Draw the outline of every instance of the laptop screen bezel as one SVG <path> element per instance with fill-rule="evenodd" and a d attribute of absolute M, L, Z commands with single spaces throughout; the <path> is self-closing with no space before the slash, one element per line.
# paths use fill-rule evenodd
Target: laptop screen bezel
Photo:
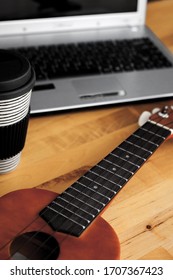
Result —
<path fill-rule="evenodd" d="M 21 34 L 30 34 L 37 33 L 69 31 L 82 30 L 93 28 L 105 28 L 123 26 L 121 27 L 128 26 L 135 26 L 143 25 L 145 22 L 146 12 L 147 0 L 138 0 L 137 11 L 133 12 L 125 13 L 118 13 L 91 15 L 73 16 L 54 18 L 50 18 L 22 20 L 2 21 L 0 23 L 0 35 Z"/>

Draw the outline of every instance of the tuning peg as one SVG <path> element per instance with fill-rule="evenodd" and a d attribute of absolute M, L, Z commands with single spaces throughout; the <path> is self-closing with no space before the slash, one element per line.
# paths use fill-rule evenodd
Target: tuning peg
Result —
<path fill-rule="evenodd" d="M 145 124 L 148 120 L 150 118 L 151 114 L 149 111 L 144 111 L 140 116 L 138 120 L 138 125 L 141 126 Z"/>
<path fill-rule="evenodd" d="M 160 108 L 155 108 L 152 110 L 152 114 L 154 114 L 160 111 Z"/>

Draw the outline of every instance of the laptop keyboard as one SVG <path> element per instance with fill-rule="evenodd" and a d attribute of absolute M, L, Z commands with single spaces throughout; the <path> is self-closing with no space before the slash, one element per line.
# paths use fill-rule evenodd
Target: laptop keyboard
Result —
<path fill-rule="evenodd" d="M 156 69 L 168 67 L 172 67 L 172 64 L 168 60 L 148 38 L 143 38 L 141 39 L 119 40 L 113 41 L 111 40 L 107 41 L 89 42 L 73 44 L 68 44 L 41 46 L 37 47 L 19 48 L 16 50 L 18 51 L 29 59 L 35 70 L 37 80 L 54 79 L 56 78 L 71 77 L 86 75 L 108 73 L 115 73 L 127 71 L 139 71 L 149 69 Z"/>

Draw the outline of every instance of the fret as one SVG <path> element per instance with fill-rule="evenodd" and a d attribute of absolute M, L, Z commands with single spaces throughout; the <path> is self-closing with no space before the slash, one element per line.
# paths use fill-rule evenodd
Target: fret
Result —
<path fill-rule="evenodd" d="M 73 213 L 59 205 L 54 201 L 52 203 L 47 206 L 47 207 L 53 211 L 57 214 L 56 218 L 58 219 L 59 217 L 59 215 L 65 217 L 66 219 L 78 224 L 79 225 L 85 228 L 89 222 L 87 221 L 89 220 L 86 220 Z"/>
<path fill-rule="evenodd" d="M 117 170 L 114 166 L 110 171 L 109 167 L 111 167 L 107 165 L 108 168 L 105 168 L 105 163 L 100 162 L 100 163 L 96 165 L 101 169 L 102 169 L 103 172 L 109 172 L 109 174 L 115 175 L 119 177 L 121 179 L 125 180 L 126 183 L 128 180 L 128 179 L 122 176 L 116 172 Z"/>
<path fill-rule="evenodd" d="M 63 207 L 65 206 L 61 205 L 61 200 L 57 200 L 57 201 L 54 200 L 53 202 L 52 200 L 52 208 L 54 208 L 57 212 L 58 213 L 63 214 L 68 218 L 74 221 L 78 222 L 78 224 L 86 226 L 87 224 L 91 222 L 90 220 L 84 217 L 84 215 L 78 215 L 80 214 L 69 209 L 67 208 L 69 207 Z M 51 207 L 51 204 L 48 206 Z M 57 205 L 55 206 L 53 206 L 53 205 Z"/>
<path fill-rule="evenodd" d="M 42 210 L 39 215 L 53 228 L 53 230 L 62 232 L 66 233 L 70 233 L 71 235 L 78 236 L 82 233 L 85 228 L 85 227 L 73 222 L 73 221 L 68 219 L 59 213 L 57 219 L 57 213 L 54 211 L 48 208 L 48 206 Z"/>
<path fill-rule="evenodd" d="M 92 169 L 88 171 L 85 175 L 85 177 L 86 177 L 94 181 L 96 183 L 94 184 L 99 184 L 100 186 L 104 186 L 104 188 L 108 188 L 107 189 L 112 191 L 114 192 L 118 192 L 121 187 L 121 186 L 118 185 L 100 176 L 94 172 L 92 170 Z"/>
<path fill-rule="evenodd" d="M 118 147 L 118 148 L 115 149 L 111 154 L 112 154 L 119 157 L 120 158 L 125 160 L 137 166 L 138 167 L 139 167 L 143 164 L 144 160 L 145 159 L 142 159 L 134 155 L 129 152 L 124 151 Z"/>
<path fill-rule="evenodd" d="M 96 201 L 88 196 L 81 193 L 71 187 L 69 188 L 65 191 L 69 194 L 74 195 L 72 196 L 76 197 L 82 201 L 86 203 L 99 211 L 104 207 L 103 204 Z"/>
<path fill-rule="evenodd" d="M 122 177 L 123 176 L 120 176 L 116 173 L 114 171 L 114 173 L 108 169 L 106 169 L 101 166 L 97 165 L 97 167 L 96 165 L 94 169 L 93 167 L 93 171 L 97 174 L 99 175 L 101 173 L 104 175 L 105 179 L 106 179 L 112 182 L 118 184 L 116 185 L 122 186 L 128 181 L 127 179 Z"/>
<path fill-rule="evenodd" d="M 88 199 L 89 197 L 91 201 L 92 199 L 94 202 L 99 204 L 104 207 L 106 204 L 101 201 L 97 200 L 97 199 L 90 195 L 88 189 L 81 185 L 80 190 L 78 187 L 77 189 L 76 183 L 71 186 L 71 191 L 74 190 L 72 191 L 77 191 L 78 194 L 83 196 L 87 198 Z"/>
<path fill-rule="evenodd" d="M 87 186 L 80 182 L 77 182 L 73 184 L 72 187 L 73 188 L 78 191 L 81 192 L 81 193 L 86 195 L 93 199 L 97 202 L 102 203 L 103 207 L 104 206 L 110 201 L 110 198 L 108 198 L 98 193 L 98 192 L 91 189 L 89 188 L 91 187 Z"/>
<path fill-rule="evenodd" d="M 72 204 L 86 212 L 91 214 L 94 218 L 98 213 L 99 211 L 100 210 L 96 209 L 87 203 L 85 203 L 81 200 L 78 198 L 77 198 L 70 194 L 65 192 L 63 192 L 60 196 L 67 201 Z"/>
<path fill-rule="evenodd" d="M 130 172 L 131 172 L 135 173 L 138 169 L 139 167 L 135 165 L 130 162 L 128 162 L 128 161 L 118 157 L 115 154 L 111 153 L 109 155 L 105 157 L 105 159 L 113 163 L 113 164 L 117 164 L 118 166 L 122 166 L 121 167 L 126 169 Z"/>
<path fill-rule="evenodd" d="M 132 134 L 131 136 L 127 138 L 126 142 L 127 142 L 137 145 L 137 146 L 142 148 L 143 149 L 147 150 L 152 153 L 157 149 L 158 145 L 157 145 L 146 140 L 139 137 L 139 136 Z"/>
<path fill-rule="evenodd" d="M 135 172 L 130 171 L 125 168 L 121 166 L 116 163 L 117 164 L 110 162 L 112 161 L 109 161 L 107 157 L 103 159 L 102 162 L 104 162 L 110 165 L 112 170 L 117 172 L 116 173 L 116 174 L 120 173 L 120 176 L 122 173 L 122 177 L 129 179 L 134 173 Z"/>
<path fill-rule="evenodd" d="M 139 146 L 138 143 L 128 141 L 130 140 L 128 139 L 124 141 L 124 142 L 132 145 L 133 147 L 138 149 L 140 153 L 140 150 L 143 150 L 141 152 L 143 155 L 144 157 L 146 152 L 146 159 L 148 157 L 153 154 L 153 152 L 148 150 L 142 146 Z M 136 139 L 137 139 L 137 137 L 133 137 Z M 155 147 L 157 147 L 156 144 Z M 147 155 L 148 153 L 148 156 Z"/>
<path fill-rule="evenodd" d="M 110 191 L 109 191 L 103 187 L 99 189 L 98 185 L 94 183 L 94 182 L 90 180 L 85 177 L 83 181 L 77 181 L 77 182 L 79 185 L 80 190 L 81 189 L 80 185 L 81 186 L 91 191 L 90 195 L 93 197 L 94 197 L 98 200 L 99 200 L 104 203 L 105 203 L 105 204 L 109 202 L 111 197 L 113 196 L 114 192 Z M 88 181 L 87 183 L 85 182 Z"/>
<path fill-rule="evenodd" d="M 114 174 L 108 170 L 103 169 L 103 168 L 98 166 L 97 164 L 95 167 L 90 170 L 99 176 L 107 180 L 112 183 L 114 183 L 121 187 L 127 182 L 127 179 L 121 178 L 123 177 L 118 176 L 115 174 Z"/>
<path fill-rule="evenodd" d="M 106 170 L 109 170 L 109 172 L 115 174 L 121 178 L 126 180 L 126 183 L 132 175 L 132 173 L 127 171 L 128 170 L 125 170 L 120 167 L 116 166 L 112 164 L 106 160 L 105 159 L 103 160 L 102 161 L 98 163 L 98 166 Z"/>
<path fill-rule="evenodd" d="M 108 180 L 113 183 L 115 183 L 120 186 L 124 185 L 127 181 L 127 179 L 121 177 L 113 173 L 108 170 L 104 171 L 106 170 L 101 167 L 98 166 L 100 165 L 96 165 L 93 169 L 92 167 L 92 172 L 94 172 L 99 176 L 101 175 L 104 179 Z"/>
<path fill-rule="evenodd" d="M 115 185 L 111 183 L 111 184 L 111 188 L 109 183 L 109 187 L 103 184 L 109 182 L 105 180 L 101 179 L 96 175 L 93 173 L 87 172 L 86 174 L 81 177 L 78 181 L 86 186 L 88 186 L 88 185 L 94 189 L 98 192 L 107 197 L 110 198 L 114 196 L 114 194 L 116 194 L 119 189 L 119 186 L 118 189 L 117 189 L 116 185 L 115 188 L 112 189 L 112 185 L 113 186 Z M 95 181 L 92 179 L 92 175 L 95 176 L 96 180 Z"/>
<path fill-rule="evenodd" d="M 86 220 L 91 221 L 95 216 L 87 212 L 80 208 L 79 208 L 75 205 L 71 203 L 70 203 L 62 197 L 60 196 L 58 196 L 54 201 L 66 209 L 73 213 L 74 213 L 82 218 L 82 217 Z"/>
<path fill-rule="evenodd" d="M 146 129 L 145 131 L 142 127 L 139 129 L 135 132 L 134 131 L 134 135 L 136 135 L 142 138 L 143 139 L 144 139 L 159 146 L 165 139 L 166 138 L 152 133 L 148 131 L 147 132 L 146 134 Z"/>
<path fill-rule="evenodd" d="M 110 184 L 111 187 L 113 183 L 114 186 L 114 184 L 119 188 L 121 188 L 123 186 L 118 183 L 116 183 L 116 182 L 106 178 L 106 177 L 103 176 L 97 173 L 96 173 L 94 168 L 93 168 L 88 172 L 90 172 L 94 175 L 92 176 L 96 176 L 98 178 L 98 182 L 100 180 L 101 183 L 103 180 L 109 183 L 106 185 Z"/>
<path fill-rule="evenodd" d="M 143 125 L 143 127 L 144 129 L 160 136 L 165 138 L 169 136 L 167 135 L 170 135 L 171 131 L 167 129 L 156 124 L 153 124 L 153 123 L 149 121 Z"/>
<path fill-rule="evenodd" d="M 130 160 L 131 160 L 134 164 L 139 165 L 139 162 L 141 166 L 143 162 L 147 160 L 145 158 L 138 155 L 130 151 L 125 149 L 121 146 L 120 148 L 120 146 L 116 149 L 119 150 L 120 150 L 126 154 L 125 157 Z M 132 160 L 133 158 L 133 161 Z"/>
<path fill-rule="evenodd" d="M 119 146 L 119 147 L 126 151 L 128 151 L 133 154 L 145 160 L 150 156 L 151 156 L 151 154 L 152 152 L 147 151 L 139 147 L 134 144 L 127 142 L 129 141 L 125 141 L 120 145 Z"/>

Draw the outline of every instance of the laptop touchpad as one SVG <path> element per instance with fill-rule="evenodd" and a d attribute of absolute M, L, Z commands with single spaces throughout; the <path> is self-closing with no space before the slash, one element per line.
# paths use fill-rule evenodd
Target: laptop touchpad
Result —
<path fill-rule="evenodd" d="M 115 77 L 116 76 L 102 76 L 98 77 L 87 77 L 79 79 L 76 79 L 72 80 L 73 87 L 74 87 L 80 98 L 90 98 L 99 97 L 122 96 L 126 95 L 125 91 L 119 82 Z"/>

